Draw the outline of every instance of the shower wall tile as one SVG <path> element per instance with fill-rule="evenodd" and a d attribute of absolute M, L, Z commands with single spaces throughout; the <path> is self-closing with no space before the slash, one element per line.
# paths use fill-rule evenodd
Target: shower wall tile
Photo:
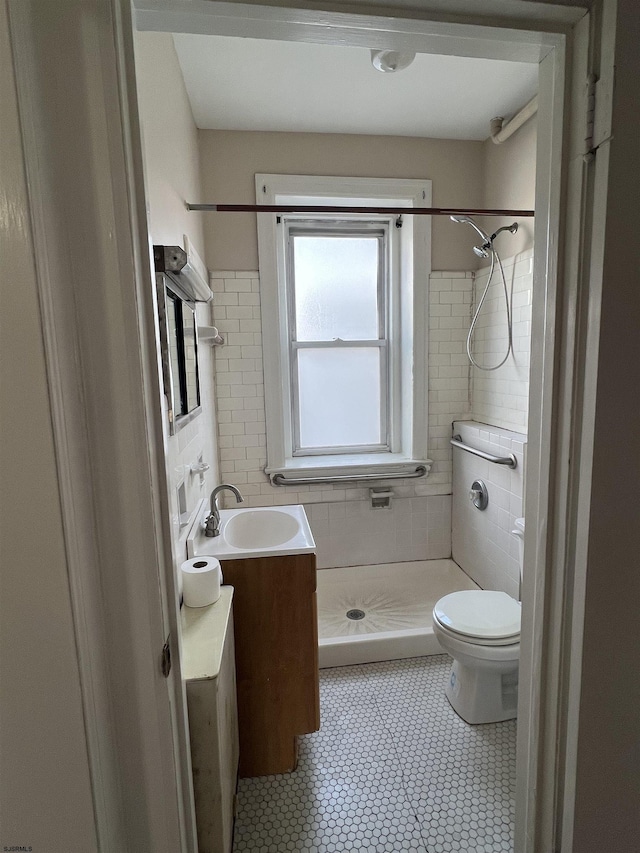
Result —
<path fill-rule="evenodd" d="M 513 356 L 501 367 L 489 373 L 472 367 L 471 408 L 473 420 L 520 432 L 527 431 L 533 274 L 533 249 L 502 261 L 508 289 L 513 296 Z M 498 363 L 506 350 L 508 339 L 502 280 L 496 271 L 474 334 L 473 353 L 478 363 L 490 365 Z M 484 268 L 475 273 L 474 306 L 478 303 L 486 285 L 490 268 Z"/>
<path fill-rule="evenodd" d="M 380 521 L 380 514 L 387 511 L 369 509 L 369 489 L 328 484 L 292 487 L 273 487 L 264 472 L 266 461 L 266 439 L 259 275 L 257 271 L 217 271 L 209 274 L 213 293 L 213 321 L 227 340 L 225 345 L 214 349 L 221 480 L 231 482 L 240 487 L 248 507 L 303 503 L 307 508 L 333 503 L 362 504 L 364 518 L 371 514 Z M 429 419 L 428 424 L 428 454 L 433 463 L 429 477 L 424 481 L 400 480 L 392 484 L 397 510 L 390 511 L 398 520 L 393 536 L 387 539 L 373 532 L 374 539 L 360 544 L 356 552 L 343 541 L 322 544 L 324 565 L 336 566 L 447 557 L 451 553 L 450 514 L 433 512 L 427 536 L 416 521 L 412 540 L 395 535 L 415 514 L 399 513 L 400 507 L 414 498 L 443 497 L 449 507 L 452 484 L 452 461 L 450 439 L 452 420 L 470 418 L 470 369 L 465 353 L 465 340 L 471 314 L 474 272 L 432 272 L 430 279 L 428 344 Z M 323 540 L 320 528 L 316 539 Z M 381 521 L 384 530 L 389 524 Z"/>
<path fill-rule="evenodd" d="M 532 271 L 532 250 L 503 262 L 508 282 L 514 286 L 514 358 L 496 372 L 486 373 L 471 368 L 466 357 L 466 337 L 474 302 L 482 291 L 488 270 L 479 273 L 436 271 L 430 277 L 428 349 L 429 413 L 429 457 L 434 461 L 427 481 L 400 481 L 393 487 L 398 497 L 451 493 L 452 459 L 449 442 L 451 422 L 470 418 L 514 430 L 525 431 L 527 416 Z M 262 505 L 367 499 L 367 489 L 345 488 L 324 484 L 293 489 L 272 486 L 263 471 L 266 460 L 266 446 L 259 276 L 257 271 L 220 271 L 211 273 L 214 321 L 227 338 L 226 346 L 214 349 L 221 463 L 221 475 L 243 486 L 248 505 Z M 495 355 L 506 332 L 497 283 L 492 284 L 475 339 L 475 351 L 479 358 Z"/>
<path fill-rule="evenodd" d="M 474 280 L 474 272 L 455 272 L 437 271 L 431 273 L 429 289 L 428 382 L 429 429 L 429 457 L 434 461 L 429 480 L 442 483 L 450 493 L 452 484 L 451 423 L 455 420 L 470 418 L 470 367 L 465 351 L 466 334 L 470 323 Z"/>
<path fill-rule="evenodd" d="M 225 346 L 215 348 L 216 392 L 218 413 L 221 478 L 230 480 L 241 487 L 247 504 L 256 506 L 368 499 L 368 489 L 346 488 L 329 484 L 291 488 L 272 486 L 263 470 L 266 464 L 266 439 L 259 275 L 257 271 L 214 271 L 209 274 L 213 293 L 213 321 L 226 338 Z M 451 456 L 448 441 L 452 419 L 469 417 L 470 409 L 468 364 L 464 355 L 464 339 L 471 308 L 473 281 L 473 272 L 436 272 L 431 274 L 429 348 L 429 436 L 428 455 L 434 462 L 429 476 L 425 481 L 400 480 L 392 486 L 396 496 L 401 498 L 447 494 L 451 492 Z"/>
<path fill-rule="evenodd" d="M 216 419 L 214 393 L 214 372 L 212 347 L 202 346 L 199 352 L 199 369 L 202 415 L 194 419 L 174 435 L 167 435 L 166 458 L 171 518 L 174 565 L 180 590 L 183 577 L 177 569 L 186 557 L 186 538 L 190 524 L 187 519 L 191 520 L 200 498 L 208 497 L 218 478 L 218 468 L 214 426 Z M 209 325 L 211 321 L 208 306 L 198 302 L 196 308 L 198 324 Z M 191 466 L 201 461 L 210 465 L 209 470 L 200 475 L 191 475 Z M 183 495 L 183 507 L 180 506 L 179 489 Z M 169 417 L 165 406 L 164 418 Z"/>
<path fill-rule="evenodd" d="M 328 503 L 313 503 L 304 505 L 317 546 L 317 568 L 328 568 L 447 558 L 451 553 L 451 495 L 393 499 L 391 509 L 372 509 L 368 501 L 356 500 Z"/>
<path fill-rule="evenodd" d="M 452 520 L 452 556 L 456 563 L 477 583 L 484 589 L 501 590 L 515 598 L 519 598 L 519 563 L 518 540 L 512 532 L 516 518 L 523 516 L 523 491 L 527 436 L 491 425 L 472 422 L 456 422 L 453 427 L 466 444 L 494 455 L 503 456 L 514 453 L 518 464 L 514 470 L 482 459 L 458 448 L 454 448 Z M 488 508 L 483 511 L 478 510 L 469 499 L 470 486 L 476 478 L 485 482 L 489 496 Z"/>

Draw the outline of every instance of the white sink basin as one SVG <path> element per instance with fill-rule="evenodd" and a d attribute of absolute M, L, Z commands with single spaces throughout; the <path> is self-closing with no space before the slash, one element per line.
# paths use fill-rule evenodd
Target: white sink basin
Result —
<path fill-rule="evenodd" d="M 315 553 L 316 548 L 304 509 L 301 505 L 284 506 L 276 508 L 262 507 L 247 509 L 220 510 L 220 536 L 207 538 L 204 534 L 203 523 L 209 511 L 208 501 L 202 500 L 187 539 L 187 549 L 189 558 L 206 555 L 226 559 Z"/>
<path fill-rule="evenodd" d="M 287 512 L 276 510 L 266 510 L 261 512 L 255 511 L 239 512 L 228 520 L 225 531 L 226 540 L 231 545 L 239 549 L 267 548 L 281 545 L 293 539 L 300 529 L 298 521 Z"/>

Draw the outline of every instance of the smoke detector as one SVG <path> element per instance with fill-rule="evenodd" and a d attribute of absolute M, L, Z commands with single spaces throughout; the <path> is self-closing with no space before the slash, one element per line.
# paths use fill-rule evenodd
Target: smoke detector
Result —
<path fill-rule="evenodd" d="M 385 49 L 381 50 L 371 49 L 371 61 L 374 68 L 379 71 L 385 73 L 392 73 L 404 69 L 410 65 L 415 58 L 415 52 L 405 51 L 399 51 L 391 49 Z"/>

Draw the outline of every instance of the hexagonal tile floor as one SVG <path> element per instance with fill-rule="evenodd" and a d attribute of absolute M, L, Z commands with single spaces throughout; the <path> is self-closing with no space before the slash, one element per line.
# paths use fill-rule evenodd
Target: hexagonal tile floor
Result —
<path fill-rule="evenodd" d="M 516 721 L 469 727 L 450 707 L 443 693 L 451 660 L 442 655 L 321 670 L 321 731 L 300 738 L 299 764 L 295 773 L 240 780 L 233 853 L 283 853 L 288 850 L 320 853 L 365 850 L 375 853 L 418 851 L 425 853 L 508 853 L 512 850 L 515 772 Z"/>

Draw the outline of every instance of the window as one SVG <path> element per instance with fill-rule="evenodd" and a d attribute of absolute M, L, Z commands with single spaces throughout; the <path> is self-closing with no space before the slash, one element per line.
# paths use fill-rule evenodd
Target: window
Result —
<path fill-rule="evenodd" d="M 398 470 L 426 460 L 426 320 L 425 309 L 429 270 L 429 218 L 383 214 L 293 214 L 258 216 L 267 424 L 268 474 L 293 472 L 297 475 L 368 473 L 386 468 Z M 430 204 L 430 182 L 257 175 L 256 179 L 258 204 L 382 206 L 406 207 Z"/>
<path fill-rule="evenodd" d="M 290 350 L 289 356 L 293 407 L 293 455 L 390 451 L 390 406 L 389 393 L 390 345 L 387 323 L 390 295 L 388 227 L 371 221 L 347 221 L 329 226 L 320 221 L 298 224 L 294 221 L 286 223 L 288 256 L 286 284 L 289 310 Z"/>

